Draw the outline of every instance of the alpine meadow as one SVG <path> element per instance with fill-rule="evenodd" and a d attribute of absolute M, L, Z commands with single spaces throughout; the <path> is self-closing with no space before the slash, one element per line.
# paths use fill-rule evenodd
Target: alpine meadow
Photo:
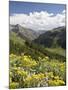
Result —
<path fill-rule="evenodd" d="M 65 86 L 66 84 L 66 5 L 64 4 L 54 4 L 29 2 L 11 1 L 9 1 L 9 15 L 10 20 L 9 27 L 9 39 L 10 45 L 9 43 L 10 48 L 9 57 L 9 88 L 12 89 L 25 88 L 44 87 L 61 86 Z"/>

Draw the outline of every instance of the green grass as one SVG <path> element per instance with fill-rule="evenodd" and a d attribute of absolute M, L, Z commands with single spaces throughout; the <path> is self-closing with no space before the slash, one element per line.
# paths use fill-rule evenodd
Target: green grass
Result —
<path fill-rule="evenodd" d="M 25 44 L 25 40 L 19 37 L 16 33 L 12 32 L 10 34 L 10 40 L 12 40 L 16 43 L 21 43 L 19 44 L 23 45 Z"/>
<path fill-rule="evenodd" d="M 44 48 L 50 52 L 55 53 L 59 55 L 61 55 L 65 57 L 66 55 L 66 50 L 59 47 L 60 48 Z"/>

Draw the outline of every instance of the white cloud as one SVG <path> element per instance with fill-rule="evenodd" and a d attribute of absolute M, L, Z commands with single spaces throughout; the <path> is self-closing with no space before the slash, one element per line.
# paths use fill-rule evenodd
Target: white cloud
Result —
<path fill-rule="evenodd" d="M 65 14 L 66 12 L 66 10 L 62 10 L 64 11 L 61 13 Z"/>
<path fill-rule="evenodd" d="M 31 11 L 28 16 L 28 14 L 14 14 L 11 16 L 10 17 L 10 24 L 19 24 L 25 27 L 36 30 L 49 30 L 57 27 L 64 26 L 65 26 L 65 10 L 63 10 L 59 15 L 59 13 L 55 15 L 52 13 L 48 13 L 47 11 L 35 12 L 32 13 Z"/>

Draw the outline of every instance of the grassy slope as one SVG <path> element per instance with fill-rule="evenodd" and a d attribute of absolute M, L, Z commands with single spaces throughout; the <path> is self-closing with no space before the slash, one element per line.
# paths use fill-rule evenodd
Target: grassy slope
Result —
<path fill-rule="evenodd" d="M 12 32 L 10 34 L 10 55 L 12 53 L 16 54 L 20 54 L 23 53 L 29 55 L 30 55 L 34 58 L 38 58 L 36 57 L 40 56 L 44 57 L 45 55 L 41 52 L 35 49 L 35 47 L 34 47 L 28 42 L 23 38 L 19 37 L 16 33 Z M 18 48 L 19 48 L 19 49 L 18 50 Z"/>
<path fill-rule="evenodd" d="M 66 55 L 66 50 L 62 48 L 58 48 L 60 47 L 56 48 L 44 48 L 50 52 L 55 53 L 61 55 L 65 57 Z"/>
<path fill-rule="evenodd" d="M 24 45 L 25 41 L 25 40 L 20 38 L 16 33 L 12 32 L 10 32 L 10 40 L 12 40 L 17 43 L 19 43 L 23 45 Z"/>
<path fill-rule="evenodd" d="M 42 48 L 43 47 L 39 45 L 39 47 L 37 44 L 33 43 L 32 44 L 28 42 L 26 44 L 26 40 L 23 38 L 19 37 L 16 33 L 12 32 L 10 34 L 10 53 L 12 53 L 17 54 L 15 53 L 19 54 L 23 53 L 29 55 L 33 56 L 31 57 L 37 59 L 39 55 L 40 56 L 43 57 L 47 55 L 48 56 L 51 58 L 61 59 L 62 61 L 62 58 L 65 62 L 65 50 L 60 48 L 44 48 L 46 47 Z"/>

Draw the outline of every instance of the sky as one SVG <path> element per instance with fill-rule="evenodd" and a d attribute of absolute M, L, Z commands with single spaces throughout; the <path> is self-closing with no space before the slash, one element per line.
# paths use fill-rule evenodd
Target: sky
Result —
<path fill-rule="evenodd" d="M 65 20 L 66 6 L 63 4 L 54 4 L 40 3 L 25 2 L 15 1 L 10 1 L 9 4 L 9 10 L 10 20 L 10 24 L 20 24 L 21 26 L 35 30 L 48 30 L 62 26 L 65 26 Z"/>

